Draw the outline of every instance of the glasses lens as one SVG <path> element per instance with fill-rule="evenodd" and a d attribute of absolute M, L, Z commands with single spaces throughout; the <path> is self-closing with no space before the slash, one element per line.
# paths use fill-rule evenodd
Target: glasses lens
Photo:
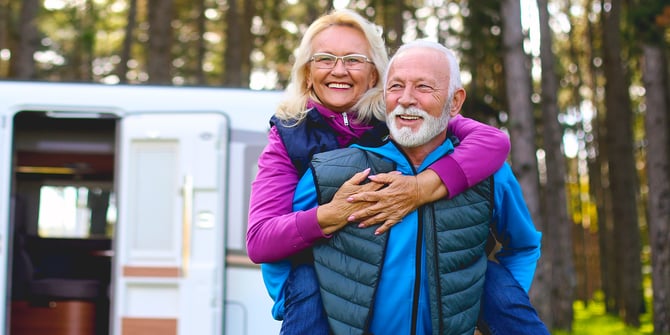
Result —
<path fill-rule="evenodd" d="M 315 65 L 319 68 L 329 69 L 334 67 L 336 60 L 337 62 L 337 57 L 333 55 L 327 54 L 317 54 L 313 55 L 312 59 Z"/>
<path fill-rule="evenodd" d="M 326 69 L 330 69 L 334 68 L 338 60 L 341 59 L 344 66 L 347 69 L 357 70 L 363 68 L 364 64 L 369 61 L 367 57 L 363 55 L 358 54 L 354 54 L 342 56 L 337 56 L 329 54 L 323 53 L 318 53 L 313 55 L 311 59 L 314 64 L 319 68 Z"/>
<path fill-rule="evenodd" d="M 365 56 L 361 55 L 348 55 L 342 57 L 345 67 L 349 69 L 361 69 L 365 63 L 366 63 L 367 59 Z"/>

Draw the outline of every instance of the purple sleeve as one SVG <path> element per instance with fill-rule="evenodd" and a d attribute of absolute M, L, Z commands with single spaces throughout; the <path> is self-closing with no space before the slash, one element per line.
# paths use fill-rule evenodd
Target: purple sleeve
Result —
<path fill-rule="evenodd" d="M 317 240 L 324 237 L 317 220 L 315 208 L 305 211 L 292 211 L 293 195 L 299 179 L 297 171 L 291 162 L 286 149 L 274 126 L 268 135 L 269 142 L 259 157 L 257 177 L 252 184 L 249 211 L 247 235 L 247 249 L 249 257 L 254 263 L 266 263 L 281 260 L 311 246 Z"/>
<path fill-rule="evenodd" d="M 437 173 L 448 190 L 450 199 L 495 173 L 504 164 L 510 149 L 510 141 L 508 136 L 499 129 L 462 116 L 458 115 L 449 120 L 448 129 L 461 141 L 451 155 L 446 156 L 432 164 L 429 168 Z"/>

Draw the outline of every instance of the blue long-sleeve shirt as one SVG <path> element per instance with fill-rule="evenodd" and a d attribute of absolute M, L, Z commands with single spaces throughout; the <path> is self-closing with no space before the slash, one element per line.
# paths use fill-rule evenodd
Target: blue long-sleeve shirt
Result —
<path fill-rule="evenodd" d="M 494 208 L 491 220 L 496 238 L 502 245 L 501 250 L 496 253 L 496 257 L 501 264 L 506 267 L 525 290 L 529 290 L 540 254 L 540 246 L 541 234 L 535 228 L 524 200 L 520 187 L 509 166 L 506 164 L 494 174 Z M 393 227 L 388 241 L 385 262 L 378 288 L 371 330 L 375 333 L 384 333 L 388 330 L 400 331 L 408 330 L 411 316 L 411 303 L 414 278 L 413 272 L 406 269 L 413 269 L 417 260 L 413 257 L 418 230 L 418 217 L 415 210 Z M 419 168 L 415 170 L 399 149 L 391 142 L 377 148 L 356 147 L 374 152 L 395 162 L 398 170 L 407 175 L 417 175 L 433 162 L 454 149 L 451 142 L 447 140 L 427 157 Z M 311 171 L 308 171 L 298 184 L 294 199 L 294 209 L 314 208 L 317 204 L 317 195 Z M 418 334 L 430 334 L 430 316 L 427 298 L 428 290 L 424 267 L 421 282 L 422 289 Z M 394 278 L 392 282 L 383 279 Z M 397 280 L 404 277 L 408 280 Z"/>
<path fill-rule="evenodd" d="M 518 183 L 509 166 L 505 164 L 494 175 L 494 208 L 491 220 L 497 240 L 502 244 L 502 249 L 495 254 L 498 261 L 510 271 L 514 277 L 527 292 L 530 288 L 540 251 L 541 233 L 535 229 Z M 412 269 L 414 265 L 402 262 L 413 262 L 415 258 L 404 255 L 414 255 L 414 243 L 417 237 L 418 215 L 416 211 L 410 213 L 399 223 L 394 226 L 389 237 L 386 262 L 395 262 L 393 266 L 385 266 L 383 271 L 387 271 Z M 372 330 L 375 331 L 375 320 L 386 320 L 379 327 L 390 327 L 389 320 L 393 320 L 397 327 L 409 324 L 398 314 L 397 303 L 389 303 L 383 299 L 401 301 L 403 294 L 410 298 L 413 281 L 412 277 L 400 282 L 388 282 L 383 279 L 395 277 L 382 275 L 376 296 L 382 300 L 376 306 Z M 447 140 L 427 157 L 419 168 L 415 170 L 411 164 L 392 142 L 377 148 L 354 147 L 375 152 L 397 164 L 397 170 L 407 175 L 415 175 L 427 168 L 431 163 L 443 156 L 452 152 L 453 148 L 451 141 Z M 268 291 L 276 302 L 273 308 L 273 315 L 279 319 L 283 313 L 283 285 L 291 269 L 289 260 L 273 263 L 263 264 L 264 278 Z M 312 171 L 308 170 L 298 183 L 294 198 L 294 210 L 302 210 L 316 207 L 318 204 Z M 429 309 L 426 305 L 420 318 L 425 321 L 421 323 L 430 330 Z M 423 283 L 423 290 L 427 295 L 427 286 Z M 397 330 L 401 328 L 382 328 L 376 330 L 389 329 Z"/>

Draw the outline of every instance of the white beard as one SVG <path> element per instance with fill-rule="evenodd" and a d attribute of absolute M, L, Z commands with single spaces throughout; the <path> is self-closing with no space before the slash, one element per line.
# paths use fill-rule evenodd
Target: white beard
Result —
<path fill-rule="evenodd" d="M 414 107 L 406 108 L 399 105 L 386 117 L 387 126 L 393 140 L 401 146 L 411 148 L 417 147 L 427 143 L 441 133 L 446 130 L 450 116 L 447 108 L 440 117 L 434 117 L 423 110 Z M 414 133 L 410 127 L 403 127 L 399 129 L 396 125 L 396 117 L 399 115 L 412 115 L 422 117 L 423 121 L 419 129 Z"/>

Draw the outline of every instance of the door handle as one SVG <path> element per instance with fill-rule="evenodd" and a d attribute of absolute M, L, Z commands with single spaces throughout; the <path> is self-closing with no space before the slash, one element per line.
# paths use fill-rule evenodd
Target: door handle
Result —
<path fill-rule="evenodd" d="M 182 189 L 183 202 L 182 235 L 182 258 L 181 273 L 182 277 L 186 277 L 188 273 L 191 247 L 191 231 L 193 212 L 193 177 L 187 174 L 184 178 L 184 183 Z"/>

